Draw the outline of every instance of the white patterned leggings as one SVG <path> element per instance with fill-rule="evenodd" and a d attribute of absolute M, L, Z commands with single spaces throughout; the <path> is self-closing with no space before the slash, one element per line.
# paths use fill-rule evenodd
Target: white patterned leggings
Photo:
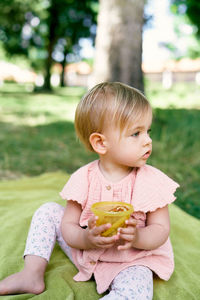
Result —
<path fill-rule="evenodd" d="M 56 241 L 57 241 L 64 252 L 70 259 L 73 263 L 70 247 L 65 242 L 61 234 L 61 222 L 64 211 L 64 207 L 54 202 L 50 202 L 43 205 L 36 211 L 32 219 L 32 220 L 27 239 L 24 255 L 34 255 L 42 257 L 49 261 L 52 252 Z M 127 268 L 119 273 L 112 282 L 109 288 L 110 293 L 99 299 L 110 300 L 130 300 L 134 299 L 139 300 L 151 300 L 153 296 L 153 276 L 152 272 L 149 268 L 142 266 L 133 266 Z"/>

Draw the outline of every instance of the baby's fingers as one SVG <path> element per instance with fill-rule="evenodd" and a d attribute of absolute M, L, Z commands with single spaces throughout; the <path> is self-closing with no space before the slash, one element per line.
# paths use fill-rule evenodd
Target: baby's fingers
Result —
<path fill-rule="evenodd" d="M 101 233 L 105 231 L 111 227 L 111 224 L 107 223 L 108 224 L 99 225 L 101 226 L 96 226 L 96 227 L 92 229 L 92 234 L 96 236 L 100 235 Z"/>
<path fill-rule="evenodd" d="M 131 226 L 129 226 L 125 228 L 119 228 L 118 231 L 119 235 L 120 233 L 120 237 L 122 237 L 122 235 L 135 235 L 136 233 L 136 228 Z"/>
<path fill-rule="evenodd" d="M 118 236 L 116 235 L 109 237 L 100 237 L 100 239 L 99 243 L 103 245 L 109 245 L 115 243 L 118 238 Z"/>
<path fill-rule="evenodd" d="M 135 227 L 130 226 L 126 228 L 120 228 L 119 227 L 118 232 L 120 239 L 121 239 L 128 242 L 132 242 L 135 241 L 137 234 L 137 232 Z"/>
<path fill-rule="evenodd" d="M 134 240 L 135 236 L 131 234 L 120 234 L 120 239 L 123 239 L 124 241 L 131 242 Z"/>
<path fill-rule="evenodd" d="M 93 216 L 89 218 L 88 223 L 88 228 L 91 229 L 96 226 L 96 222 L 98 218 L 99 217 Z"/>
<path fill-rule="evenodd" d="M 131 218 L 125 221 L 126 225 L 135 226 L 137 225 L 137 221 L 135 219 Z"/>
<path fill-rule="evenodd" d="M 126 250 L 132 248 L 132 243 L 130 242 L 128 242 L 123 245 L 118 246 L 118 250 Z"/>

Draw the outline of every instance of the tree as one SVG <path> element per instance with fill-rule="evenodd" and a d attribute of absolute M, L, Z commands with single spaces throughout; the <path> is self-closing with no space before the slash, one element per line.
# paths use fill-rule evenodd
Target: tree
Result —
<path fill-rule="evenodd" d="M 132 85 L 141 90 L 144 90 L 143 81 L 143 77 L 141 68 L 142 54 L 142 35 L 143 21 L 144 0 L 100 0 L 100 6 L 98 18 L 98 22 L 96 42 L 96 52 L 94 70 L 94 81 L 95 83 L 107 80 L 110 81 L 120 81 L 127 84 Z"/>
<path fill-rule="evenodd" d="M 61 82 L 64 86 L 64 70 L 67 60 L 67 54 L 77 51 L 79 39 L 83 37 L 89 37 L 94 38 L 94 34 L 91 30 L 92 25 L 96 24 L 96 12 L 92 9 L 92 4 L 98 1 L 96 0 L 86 0 L 82 1 L 70 0 L 59 0 L 59 4 L 57 0 L 51 0 L 51 4 L 46 11 L 48 12 L 47 23 L 49 29 L 48 33 L 49 35 L 47 39 L 47 46 L 48 54 L 46 62 L 46 68 L 47 72 L 45 85 L 48 89 L 50 86 L 50 72 L 52 64 L 53 58 L 52 56 L 54 52 L 60 53 L 60 60 L 62 67 L 62 73 Z"/>
<path fill-rule="evenodd" d="M 72 0 L 36 0 L 32 1 L 26 0 L 6 0 L 0 3 L 0 16 L 1 20 L 0 29 L 0 38 L 3 42 L 4 47 L 9 55 L 21 54 L 26 56 L 31 62 L 32 66 L 36 69 L 42 69 L 45 74 L 45 89 L 51 89 L 50 80 L 51 68 L 54 61 L 59 61 L 64 69 L 66 62 L 67 54 L 74 52 L 78 52 L 78 47 L 79 39 L 83 37 L 89 37 L 93 39 L 95 35 L 94 30 L 91 30 L 96 23 L 96 16 L 97 12 L 93 7 L 99 0 L 84 0 L 80 1 Z"/>

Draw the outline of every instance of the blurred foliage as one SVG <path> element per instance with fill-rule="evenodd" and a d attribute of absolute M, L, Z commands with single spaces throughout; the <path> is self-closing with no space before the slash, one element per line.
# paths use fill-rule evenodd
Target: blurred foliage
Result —
<path fill-rule="evenodd" d="M 181 15 L 187 15 L 193 25 L 195 25 L 197 29 L 196 33 L 199 38 L 200 36 L 200 2 L 196 0 L 171 0 L 172 4 L 171 9 L 174 14 Z"/>
<path fill-rule="evenodd" d="M 52 64 L 56 61 L 61 63 L 64 68 L 70 53 L 78 56 L 80 48 L 79 39 L 86 37 L 91 38 L 93 41 L 96 33 L 96 27 L 98 7 L 98 0 L 84 0 L 80 1 L 72 0 L 36 0 L 32 1 L 26 0 L 6 0 L 0 2 L 0 39 L 7 53 L 11 56 L 18 54 L 26 56 L 34 69 L 39 69 L 43 71 L 45 75 L 45 84 L 47 89 L 50 89 L 50 77 Z"/>
<path fill-rule="evenodd" d="M 187 45 L 187 49 L 180 49 L 175 45 L 171 43 L 166 43 L 164 46 L 173 53 L 174 58 L 179 59 L 184 56 L 188 56 L 194 59 L 200 56 L 200 39 L 199 41 L 200 33 L 200 2 L 196 0 L 171 0 L 171 12 L 176 16 L 174 24 L 174 31 L 176 34 L 178 39 L 184 39 L 185 46 L 183 48 Z"/>

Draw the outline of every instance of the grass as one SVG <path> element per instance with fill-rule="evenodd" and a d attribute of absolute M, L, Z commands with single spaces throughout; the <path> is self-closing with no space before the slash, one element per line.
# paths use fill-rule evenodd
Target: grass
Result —
<path fill-rule="evenodd" d="M 158 107 L 164 109 L 168 108 L 175 109 L 179 109 L 183 108 L 188 109 L 200 109 L 200 103 L 199 98 L 200 86 L 194 83 L 177 83 L 173 85 L 171 89 L 163 89 L 162 85 L 154 82 L 148 82 L 147 80 L 146 85 L 146 91 L 153 106 L 154 107 Z"/>
<path fill-rule="evenodd" d="M 34 176 L 45 172 L 61 170 L 71 173 L 84 164 L 96 158 L 95 154 L 86 152 L 75 136 L 73 123 L 74 111 L 77 103 L 85 91 L 83 88 L 69 88 L 56 89 L 52 94 L 42 93 L 32 93 L 28 91 L 28 87 L 11 84 L 6 84 L 0 88 L 0 180 L 18 178 L 22 176 Z M 176 204 L 195 217 L 200 218 L 200 207 L 199 203 L 200 187 L 200 159 L 199 155 L 200 137 L 200 112 L 199 108 L 200 104 L 197 95 L 200 91 L 200 88 L 193 85 L 175 85 L 172 90 L 164 91 L 160 85 L 147 83 L 146 94 L 151 101 L 154 108 L 154 120 L 152 128 L 153 148 L 153 153 L 148 162 L 149 163 L 165 172 L 180 184 L 181 188 L 177 192 L 177 199 Z"/>

